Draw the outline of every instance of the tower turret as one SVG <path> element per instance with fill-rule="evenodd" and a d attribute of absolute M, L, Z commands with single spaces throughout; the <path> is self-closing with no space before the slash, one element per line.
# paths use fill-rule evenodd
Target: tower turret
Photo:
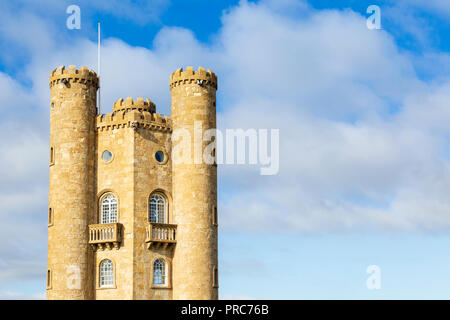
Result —
<path fill-rule="evenodd" d="M 215 164 L 208 164 L 203 161 L 202 152 L 210 142 L 201 140 L 200 163 L 198 154 L 194 155 L 194 138 L 198 133 L 194 132 L 200 127 L 203 131 L 216 128 L 216 101 L 217 77 L 213 72 L 200 67 L 197 72 L 191 67 L 187 67 L 185 71 L 180 68 L 171 75 L 170 84 L 172 103 L 171 115 L 173 127 L 173 135 L 179 130 L 189 133 L 191 140 L 191 151 L 187 161 L 180 162 L 172 159 L 172 176 L 174 219 L 177 226 L 177 244 L 174 255 L 173 264 L 173 299 L 218 299 L 218 285 L 217 228 L 217 168 Z"/>
<path fill-rule="evenodd" d="M 96 94 L 98 87 L 98 78 L 95 72 L 84 67 L 79 70 L 74 66 L 69 66 L 67 70 L 63 65 L 51 72 L 49 85 L 51 90 L 50 121 L 49 217 L 48 242 L 47 299 L 94 299 L 94 284 L 93 253 L 89 248 L 87 226 L 93 221 L 96 210 L 95 177 L 95 151 Z"/>

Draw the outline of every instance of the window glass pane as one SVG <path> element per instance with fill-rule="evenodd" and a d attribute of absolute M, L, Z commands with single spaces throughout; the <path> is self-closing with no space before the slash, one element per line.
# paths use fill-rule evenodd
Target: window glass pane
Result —
<path fill-rule="evenodd" d="M 162 151 L 158 151 L 155 153 L 155 157 L 157 161 L 161 163 L 162 162 L 164 161 L 164 153 Z"/>
<path fill-rule="evenodd" d="M 166 202 L 164 197 L 158 194 L 156 194 L 151 196 L 150 202 L 150 206 L 149 220 L 150 222 L 159 223 L 165 223 L 166 211 Z"/>
<path fill-rule="evenodd" d="M 108 151 L 110 150 L 105 150 L 102 154 L 102 160 L 106 162 L 110 161 L 112 158 L 112 152 Z"/>
<path fill-rule="evenodd" d="M 162 259 L 158 259 L 154 262 L 153 277 L 153 281 L 155 285 L 160 285 L 165 284 L 166 279 L 165 270 L 165 263 Z"/>
<path fill-rule="evenodd" d="M 105 260 L 101 262 L 100 267 L 99 278 L 99 283 L 100 287 L 108 287 L 113 286 L 113 265 L 111 261 L 109 260 Z"/>
<path fill-rule="evenodd" d="M 110 194 L 103 198 L 101 205 L 101 216 L 100 223 L 113 223 L 117 222 L 117 201 L 114 195 Z"/>

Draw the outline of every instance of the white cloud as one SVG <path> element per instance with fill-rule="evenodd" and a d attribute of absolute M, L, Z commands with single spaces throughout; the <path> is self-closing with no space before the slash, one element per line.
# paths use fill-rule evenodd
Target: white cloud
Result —
<path fill-rule="evenodd" d="M 8 124 L 2 124 L 6 127 L 0 131 L 3 135 L 10 138 L 0 141 L 0 148 L 5 151 L 2 156 L 2 164 L 3 168 L 0 172 L 0 178 L 3 184 L 0 187 L 4 192 L 6 185 L 8 190 L 19 188 L 25 188 L 30 181 L 35 181 L 42 185 L 45 185 L 48 173 L 48 139 L 36 132 L 29 129 L 25 129 L 20 126 L 8 126 Z M 11 138 L 11 133 L 16 136 Z M 17 116 L 16 112 L 13 116 Z"/>
<path fill-rule="evenodd" d="M 237 294 L 224 294 L 219 297 L 220 300 L 253 300 L 255 299 L 250 296 Z"/>
<path fill-rule="evenodd" d="M 18 106 L 23 104 L 28 105 L 32 104 L 32 96 L 23 86 L 10 76 L 0 71 L 0 86 L 2 89 L 0 92 L 0 101 L 2 101 L 0 108 L 3 115 L 8 114 L 13 114 Z"/>
<path fill-rule="evenodd" d="M 44 300 L 46 296 L 45 292 L 30 293 L 30 294 L 19 292 L 14 291 L 10 291 L 4 290 L 6 291 L 0 291 L 0 300 Z"/>
<path fill-rule="evenodd" d="M 241 7 L 224 19 L 223 35 L 225 54 L 232 58 L 227 70 L 231 75 L 223 90 L 233 94 L 233 100 L 222 119 L 223 127 L 280 127 L 281 150 L 280 155 L 280 174 L 275 177 L 257 177 L 257 171 L 246 168 L 224 168 L 222 178 L 236 187 L 233 195 L 223 196 L 222 221 L 225 226 L 240 230 L 310 232 L 372 229 L 383 230 L 441 230 L 449 225 L 445 195 L 425 193 L 429 174 L 436 176 L 445 184 L 447 167 L 441 151 L 445 145 L 442 138 L 446 133 L 448 91 L 445 84 L 427 85 L 417 79 L 409 56 L 399 52 L 388 33 L 368 31 L 364 25 L 364 18 L 354 13 L 330 11 L 313 13 L 307 20 L 296 21 L 277 16 L 262 6 L 250 5 Z M 411 210 L 410 188 L 418 194 L 428 194 L 422 205 L 415 203 L 416 210 Z M 427 202 L 438 203 L 433 209 L 431 214 Z"/>

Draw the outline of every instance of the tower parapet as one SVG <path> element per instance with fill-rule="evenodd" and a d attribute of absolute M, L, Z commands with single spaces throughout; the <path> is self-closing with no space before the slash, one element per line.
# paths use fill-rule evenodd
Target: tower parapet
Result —
<path fill-rule="evenodd" d="M 170 89 L 179 85 L 183 84 L 196 83 L 200 85 L 209 85 L 213 87 L 217 90 L 217 77 L 215 73 L 208 69 L 208 70 L 204 69 L 203 67 L 199 67 L 198 70 L 194 70 L 193 67 L 187 67 L 185 71 L 183 71 L 183 68 L 180 68 L 171 74 L 170 79 Z"/>
<path fill-rule="evenodd" d="M 49 85 L 51 89 L 55 84 L 61 83 L 65 84 L 70 83 L 84 83 L 88 85 L 92 85 L 96 89 L 98 89 L 98 77 L 96 73 L 92 70 L 88 69 L 87 67 L 83 66 L 78 70 L 75 65 L 71 65 L 65 70 L 65 66 L 61 66 L 53 70 L 50 74 L 50 80 Z"/>
<path fill-rule="evenodd" d="M 110 113 L 105 115 L 103 114 L 97 116 L 97 130 L 103 131 L 106 130 L 124 128 L 132 127 L 137 128 L 145 128 L 153 130 L 165 132 L 166 131 L 170 132 L 172 127 L 172 123 L 169 116 L 156 113 L 151 113 L 148 111 L 142 111 L 135 109 L 130 110 L 122 110 Z"/>
<path fill-rule="evenodd" d="M 147 111 L 151 113 L 155 113 L 156 111 L 156 107 L 154 103 L 149 99 L 148 98 L 144 100 L 144 99 L 140 97 L 135 100 L 134 101 L 132 97 L 128 97 L 125 101 L 122 97 L 115 102 L 114 103 L 113 108 L 113 112 L 124 111 L 132 110 L 136 109 L 140 111 Z"/>
<path fill-rule="evenodd" d="M 113 108 L 113 112 L 106 114 L 101 114 L 97 116 L 97 125 L 96 123 L 97 130 L 101 131 L 113 129 L 126 128 L 132 127 L 136 129 L 141 128 L 165 132 L 166 131 L 171 132 L 171 120 L 169 116 L 156 113 L 156 105 L 149 99 L 144 100 L 144 99 L 140 97 L 135 100 L 131 97 L 129 97 L 125 100 L 121 98 L 114 102 Z"/>

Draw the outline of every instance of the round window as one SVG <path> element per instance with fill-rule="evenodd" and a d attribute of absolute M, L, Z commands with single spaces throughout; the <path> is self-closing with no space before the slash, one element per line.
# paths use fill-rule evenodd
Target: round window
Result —
<path fill-rule="evenodd" d="M 164 161 L 164 153 L 161 151 L 157 151 L 155 154 L 155 158 L 159 163 L 160 161 L 160 163 Z"/>
<path fill-rule="evenodd" d="M 107 162 L 111 161 L 112 157 L 112 153 L 108 150 L 105 150 L 102 154 L 102 160 L 106 162 Z"/>

